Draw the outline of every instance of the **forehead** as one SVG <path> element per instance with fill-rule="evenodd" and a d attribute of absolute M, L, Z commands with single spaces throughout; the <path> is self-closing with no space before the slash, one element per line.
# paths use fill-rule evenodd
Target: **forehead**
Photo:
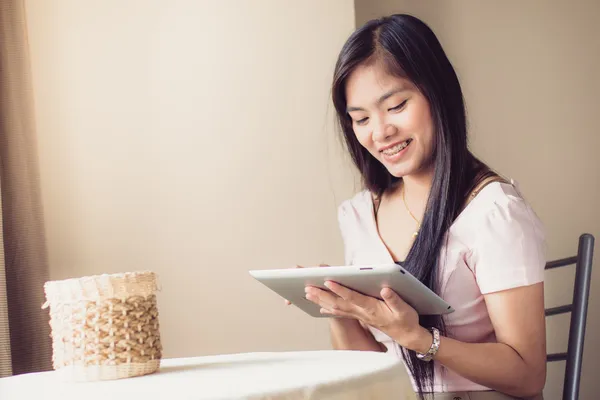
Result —
<path fill-rule="evenodd" d="M 354 69 L 347 80 L 346 87 L 346 97 L 348 106 L 370 106 L 385 93 L 392 90 L 405 89 L 410 90 L 413 86 L 408 79 L 389 74 L 378 62 L 373 64 L 361 65 Z"/>

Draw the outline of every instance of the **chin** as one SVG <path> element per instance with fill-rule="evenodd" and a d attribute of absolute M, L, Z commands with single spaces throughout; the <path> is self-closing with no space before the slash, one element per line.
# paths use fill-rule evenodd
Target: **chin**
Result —
<path fill-rule="evenodd" d="M 415 172 L 415 169 L 410 167 L 411 166 L 403 165 L 385 165 L 386 168 L 389 173 L 393 176 L 397 178 L 401 178 Z"/>
<path fill-rule="evenodd" d="M 421 160 L 410 159 L 396 164 L 383 164 L 389 173 L 393 176 L 397 178 L 401 178 L 413 175 L 416 176 L 420 176 L 432 174 L 433 164 L 430 162 L 421 162 Z"/>

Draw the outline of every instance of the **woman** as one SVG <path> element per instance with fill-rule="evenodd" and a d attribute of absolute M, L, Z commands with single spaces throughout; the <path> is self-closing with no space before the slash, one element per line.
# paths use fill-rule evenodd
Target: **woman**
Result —
<path fill-rule="evenodd" d="M 322 313 L 344 317 L 331 319 L 332 342 L 336 349 L 392 352 L 405 360 L 415 390 L 421 397 L 440 399 L 500 399 L 541 397 L 546 375 L 546 354 L 543 282 L 545 261 L 543 227 L 512 181 L 501 178 L 470 153 L 467 146 L 467 128 L 463 98 L 457 76 L 433 32 L 421 20 L 405 15 L 394 15 L 369 22 L 352 34 L 339 55 L 333 82 L 333 100 L 347 147 L 363 179 L 365 190 L 340 205 L 339 221 L 345 247 L 346 263 L 356 265 L 398 262 L 453 306 L 455 312 L 445 316 L 420 316 L 395 293 L 388 289 L 381 290 L 382 300 L 364 296 L 329 281 L 329 292 L 307 286 L 307 298 L 320 306 Z"/>

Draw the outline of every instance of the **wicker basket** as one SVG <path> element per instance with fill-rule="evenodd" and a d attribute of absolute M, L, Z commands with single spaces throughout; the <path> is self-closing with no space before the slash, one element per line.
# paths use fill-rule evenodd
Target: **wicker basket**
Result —
<path fill-rule="evenodd" d="M 69 381 L 92 381 L 118 379 L 143 375 L 153 373 L 159 369 L 162 354 L 156 298 L 157 284 L 156 274 L 149 272 L 130 272 L 118 274 L 90 276 L 81 278 L 47 282 L 44 286 L 47 301 L 42 308 L 50 307 L 50 321 L 53 352 L 53 367 Z"/>

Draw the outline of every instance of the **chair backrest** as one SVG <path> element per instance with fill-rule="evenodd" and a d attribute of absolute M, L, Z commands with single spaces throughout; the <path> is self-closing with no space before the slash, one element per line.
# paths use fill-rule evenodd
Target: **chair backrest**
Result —
<path fill-rule="evenodd" d="M 566 361 L 563 395 L 563 400 L 578 400 L 586 325 L 588 302 L 593 258 L 594 238 L 591 234 L 582 234 L 579 238 L 579 242 L 577 256 L 551 261 L 546 264 L 546 270 L 572 265 L 576 266 L 574 287 L 572 304 L 564 305 L 546 309 L 546 316 L 554 315 L 571 312 L 568 342 L 568 347 L 566 353 L 555 353 L 547 355 L 547 362 Z"/>

